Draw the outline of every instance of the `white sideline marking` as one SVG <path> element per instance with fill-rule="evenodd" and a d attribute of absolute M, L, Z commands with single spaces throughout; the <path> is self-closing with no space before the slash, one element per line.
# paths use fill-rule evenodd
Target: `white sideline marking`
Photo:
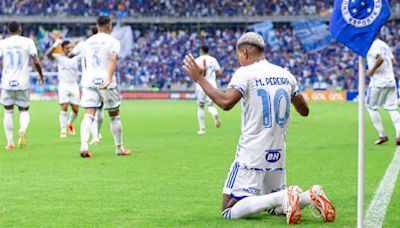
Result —
<path fill-rule="evenodd" d="M 396 150 L 394 157 L 385 174 L 378 188 L 368 209 L 364 222 L 365 227 L 369 227 L 373 228 L 382 227 L 385 217 L 386 209 L 389 204 L 397 178 L 398 174 L 400 170 L 400 146 Z"/>

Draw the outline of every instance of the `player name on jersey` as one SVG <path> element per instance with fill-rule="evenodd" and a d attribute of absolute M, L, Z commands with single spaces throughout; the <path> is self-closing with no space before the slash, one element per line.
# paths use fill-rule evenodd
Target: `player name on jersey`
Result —
<path fill-rule="evenodd" d="M 289 85 L 290 83 L 288 79 L 289 78 L 281 77 L 267 77 L 263 79 L 262 78 L 258 79 L 255 80 L 255 85 L 258 86 L 266 86 L 271 85 L 269 86 L 280 85 Z"/>

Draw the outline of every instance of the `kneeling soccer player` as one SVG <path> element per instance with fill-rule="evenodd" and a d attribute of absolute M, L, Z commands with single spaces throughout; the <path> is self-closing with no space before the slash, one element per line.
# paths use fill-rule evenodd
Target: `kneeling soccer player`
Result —
<path fill-rule="evenodd" d="M 110 118 L 110 125 L 116 147 L 116 155 L 121 156 L 129 156 L 131 153 L 129 149 L 125 149 L 122 144 L 122 126 L 120 118 L 120 95 L 118 91 L 115 76 L 115 71 L 117 59 L 120 49 L 120 42 L 111 36 L 112 24 L 110 17 L 106 16 L 100 16 L 97 21 L 98 33 L 92 36 L 85 41 L 82 48 L 82 55 L 86 62 L 86 71 L 82 81 L 82 96 L 81 105 L 85 110 L 85 115 L 82 121 L 81 128 L 81 146 L 80 153 L 83 158 L 93 157 L 89 150 L 89 140 L 90 134 L 97 109 L 103 104 L 104 109 L 108 111 Z"/>
<path fill-rule="evenodd" d="M 222 216 L 225 218 L 240 219 L 262 211 L 268 211 L 274 214 L 286 214 L 287 224 L 295 224 L 300 223 L 301 209 L 307 205 L 312 205 L 328 223 L 335 221 L 336 211 L 334 205 L 328 200 L 323 191 L 321 186 L 317 185 L 312 186 L 307 192 L 302 193 L 301 189 L 297 186 L 286 187 L 285 160 L 285 140 L 289 122 L 291 102 L 301 116 L 308 116 L 309 111 L 308 106 L 298 88 L 296 80 L 290 72 L 267 61 L 264 54 L 264 40 L 259 34 L 250 32 L 243 35 L 237 42 L 237 54 L 242 67 L 237 70 L 233 76 L 227 90 L 223 92 L 215 88 L 203 77 L 205 71 L 195 61 L 194 57 L 190 54 L 184 59 L 184 69 L 203 89 L 212 100 L 224 110 L 230 110 L 242 99 L 242 128 L 235 159 L 228 174 L 223 191 L 223 197 Z"/>

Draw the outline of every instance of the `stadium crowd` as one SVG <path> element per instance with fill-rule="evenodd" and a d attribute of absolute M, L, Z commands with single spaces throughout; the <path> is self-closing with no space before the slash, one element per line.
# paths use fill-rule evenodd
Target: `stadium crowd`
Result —
<path fill-rule="evenodd" d="M 150 30 L 134 30 L 134 45 L 131 55 L 120 60 L 118 71 L 119 78 L 124 88 L 142 86 L 150 88 L 154 87 L 165 89 L 175 85 L 183 88 L 192 86 L 192 83 L 182 69 L 182 61 L 186 53 L 198 50 L 200 46 L 205 44 L 210 46 L 211 55 L 215 56 L 224 68 L 224 73 L 217 79 L 221 88 L 227 85 L 233 73 L 239 66 L 235 51 L 236 41 L 241 34 L 245 32 L 247 28 L 225 29 L 208 28 L 199 32 L 190 32 L 183 30 L 173 30 L 165 31 L 157 27 Z M 275 30 L 279 45 L 277 50 L 268 45 L 266 52 L 268 60 L 276 64 L 289 68 L 303 87 L 311 88 L 317 82 L 325 83 L 334 89 L 357 89 L 357 77 L 358 57 L 340 44 L 335 42 L 324 49 L 314 53 L 304 53 L 300 42 L 289 25 L 280 25 Z M 392 20 L 382 31 L 382 37 L 391 46 L 396 57 L 400 59 L 400 25 Z M 56 71 L 56 65 L 43 58 L 45 71 Z M 395 72 L 400 72 L 400 66 L 395 66 Z M 53 84 L 53 80 L 48 83 Z"/>
<path fill-rule="evenodd" d="M 187 1 L 175 0 L 106 0 L 102 1 L 94 0 L 2 0 L 0 7 L 0 14 L 15 15 L 43 15 L 58 16 L 63 15 L 82 16 L 95 16 L 100 14 L 113 15 L 120 17 L 133 16 L 133 17 L 154 16 L 186 17 L 201 16 L 254 16 L 277 15 L 313 15 L 325 12 L 332 7 L 334 0 L 319 1 L 315 0 L 273 0 L 269 1 L 253 0 L 242 1 L 221 0 L 217 1 L 207 0 L 189 0 Z M 400 4 L 395 0 L 390 0 L 394 6 Z M 391 7 L 396 9 L 399 7 Z"/>

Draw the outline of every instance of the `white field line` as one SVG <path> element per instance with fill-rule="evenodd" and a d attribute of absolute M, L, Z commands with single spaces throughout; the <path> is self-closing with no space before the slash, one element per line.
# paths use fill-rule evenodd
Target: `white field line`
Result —
<path fill-rule="evenodd" d="M 365 227 L 377 228 L 382 227 L 385 217 L 386 210 L 391 198 L 396 182 L 398 174 L 400 170 L 400 146 L 396 150 L 394 157 L 385 174 L 375 194 L 366 214 L 364 222 Z"/>

